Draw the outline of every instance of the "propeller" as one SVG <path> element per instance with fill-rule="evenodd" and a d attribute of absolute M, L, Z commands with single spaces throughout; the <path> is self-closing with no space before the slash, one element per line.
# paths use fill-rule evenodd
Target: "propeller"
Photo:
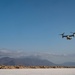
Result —
<path fill-rule="evenodd" d="M 70 32 L 74 35 L 72 36 L 75 37 L 75 32 Z"/>
<path fill-rule="evenodd" d="M 64 35 L 64 33 L 58 35 L 62 35 L 62 39 Z"/>
<path fill-rule="evenodd" d="M 64 35 L 64 33 L 60 34 L 58 35 Z"/>
<path fill-rule="evenodd" d="M 74 34 L 75 34 L 75 32 L 70 32 Z"/>
<path fill-rule="evenodd" d="M 71 33 L 75 33 L 75 32 L 71 32 Z"/>

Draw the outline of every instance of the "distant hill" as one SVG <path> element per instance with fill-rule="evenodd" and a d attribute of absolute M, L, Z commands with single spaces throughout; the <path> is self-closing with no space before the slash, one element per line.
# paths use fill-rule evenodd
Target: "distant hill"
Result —
<path fill-rule="evenodd" d="M 13 66 L 17 65 L 30 66 L 66 66 L 71 67 L 71 66 L 75 67 L 75 62 L 66 62 L 62 64 L 55 64 L 47 60 L 34 57 L 29 56 L 31 57 L 19 58 L 14 58 L 6 57 L 0 58 L 0 65 L 8 65 Z"/>
<path fill-rule="evenodd" d="M 59 65 L 66 66 L 75 66 L 75 62 L 66 62 L 62 64 Z"/>
<path fill-rule="evenodd" d="M 23 58 L 15 58 L 3 57 L 4 58 L 0 58 L 0 65 L 14 65 L 12 66 L 17 65 L 32 66 L 55 66 L 55 64 L 47 60 L 45 60 L 38 58 L 33 58 L 29 57 Z"/>

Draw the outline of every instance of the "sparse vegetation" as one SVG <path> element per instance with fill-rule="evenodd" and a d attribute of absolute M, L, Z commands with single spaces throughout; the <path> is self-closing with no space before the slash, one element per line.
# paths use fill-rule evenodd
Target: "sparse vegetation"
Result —
<path fill-rule="evenodd" d="M 44 69 L 48 68 L 46 69 L 51 68 L 75 68 L 75 67 L 62 66 L 24 66 L 20 65 L 16 66 L 12 66 L 0 65 L 0 69 L 23 69 L 32 68 L 36 69 L 41 68 L 46 68 Z"/>

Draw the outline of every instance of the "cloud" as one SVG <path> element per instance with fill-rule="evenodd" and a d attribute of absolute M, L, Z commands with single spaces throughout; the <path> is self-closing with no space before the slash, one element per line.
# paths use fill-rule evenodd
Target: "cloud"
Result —
<path fill-rule="evenodd" d="M 37 56 L 37 54 L 32 52 L 33 53 L 29 52 L 25 52 L 24 50 L 13 50 L 2 48 L 4 49 L 0 49 L 0 57 L 8 57 L 17 58 L 22 57 L 33 56 Z"/>
<path fill-rule="evenodd" d="M 73 57 L 75 56 L 75 54 L 59 54 L 46 52 L 26 52 L 23 50 L 16 50 L 4 49 L 0 49 L 0 56 L 4 57 L 3 56 L 18 57 L 28 56 L 32 55 L 35 56 L 39 56 L 43 57 L 41 56 L 50 57 L 70 57 L 68 56 Z"/>
<path fill-rule="evenodd" d="M 25 53 L 20 51 L 15 51 L 7 49 L 0 49 L 0 56 L 3 57 L 19 57 Z"/>

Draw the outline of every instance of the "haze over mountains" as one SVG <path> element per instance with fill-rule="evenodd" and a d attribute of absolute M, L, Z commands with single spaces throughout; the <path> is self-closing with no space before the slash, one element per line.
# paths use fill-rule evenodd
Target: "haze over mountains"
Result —
<path fill-rule="evenodd" d="M 27 53 L 23 51 L 16 51 L 4 50 L 0 50 L 0 65 L 3 65 L 1 64 L 6 65 L 18 65 L 31 66 L 53 66 L 57 65 L 64 66 L 75 66 L 75 60 L 74 62 L 75 56 L 73 53 L 72 55 L 70 54 L 67 55 L 61 54 L 60 55 L 47 53 L 34 53 L 36 52 L 31 53 Z M 58 62 L 62 62 L 60 63 L 56 63 L 56 61 Z"/>
<path fill-rule="evenodd" d="M 3 65 L 1 64 L 6 65 L 18 65 L 31 66 L 50 66 L 51 64 L 51 66 L 55 65 L 55 64 L 47 60 L 44 60 L 36 58 L 30 58 L 32 57 L 28 58 L 30 57 L 24 58 L 15 58 L 17 59 L 13 58 L 5 57 L 0 59 L 0 64 Z"/>
<path fill-rule="evenodd" d="M 47 60 L 38 58 L 27 57 L 25 58 L 15 58 L 3 57 L 4 58 L 0 58 L 0 65 L 11 65 L 9 66 L 13 65 L 12 66 L 18 65 L 29 66 L 75 66 L 75 62 L 68 62 L 61 64 L 56 64 Z"/>

